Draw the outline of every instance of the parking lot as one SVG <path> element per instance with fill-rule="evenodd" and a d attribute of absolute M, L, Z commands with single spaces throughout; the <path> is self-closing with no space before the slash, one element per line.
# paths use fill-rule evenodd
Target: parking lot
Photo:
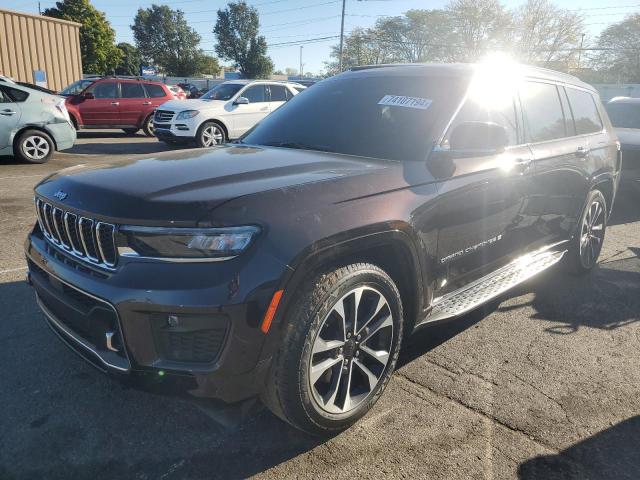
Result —
<path fill-rule="evenodd" d="M 104 131 L 81 133 L 74 149 L 58 154 L 46 165 L 28 165 L 0 157 L 0 304 L 3 310 L 0 335 L 0 479 L 27 478 L 49 479 L 114 478 L 159 479 L 186 478 L 352 478 L 525 478 L 640 478 L 640 270 L 640 211 L 637 198 L 627 193 L 619 197 L 597 269 L 589 277 L 571 278 L 555 268 L 480 310 L 454 321 L 424 329 L 406 344 L 398 368 L 385 394 L 365 419 L 351 429 L 331 439 L 311 438 L 294 430 L 255 403 L 233 406 L 153 394 L 132 389 L 103 376 L 65 347 L 45 325 L 31 290 L 24 281 L 26 268 L 21 244 L 35 220 L 31 189 L 44 176 L 65 167 L 81 164 L 97 165 L 157 154 L 170 148 L 154 139 Z"/>

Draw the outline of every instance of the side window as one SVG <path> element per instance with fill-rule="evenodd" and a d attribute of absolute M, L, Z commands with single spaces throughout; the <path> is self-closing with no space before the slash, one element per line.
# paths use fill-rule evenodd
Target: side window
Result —
<path fill-rule="evenodd" d="M 250 87 L 244 91 L 241 95 L 242 96 L 248 99 L 250 103 L 258 103 L 266 101 L 265 89 L 265 85 L 256 85 L 251 87 Z"/>
<path fill-rule="evenodd" d="M 13 101 L 14 102 L 22 102 L 26 101 L 30 94 L 25 91 L 9 87 L 4 87 L 5 95 L 9 98 L 5 101 L 9 102 Z"/>
<path fill-rule="evenodd" d="M 453 121 L 448 133 L 453 131 L 459 124 L 466 122 L 488 122 L 497 124 L 503 126 L 507 132 L 508 146 L 518 145 L 518 132 L 515 107 L 512 97 L 506 97 L 501 101 L 489 106 L 480 99 L 474 99 L 469 96 Z"/>
<path fill-rule="evenodd" d="M 575 136 L 576 132 L 575 125 L 573 120 L 573 116 L 567 97 L 566 89 L 563 87 L 558 87 L 562 106 L 565 118 L 565 127 L 567 136 Z"/>
<path fill-rule="evenodd" d="M 162 86 L 154 84 L 145 83 L 144 88 L 146 89 L 147 93 L 150 98 L 159 98 L 167 96 Z"/>
<path fill-rule="evenodd" d="M 12 99 L 8 97 L 8 95 L 4 92 L 2 88 L 0 88 L 0 103 L 12 103 Z"/>
<path fill-rule="evenodd" d="M 568 87 L 567 93 L 572 110 L 574 118 L 577 134 L 583 134 L 594 133 L 602 130 L 603 126 L 593 95 L 588 92 Z"/>
<path fill-rule="evenodd" d="M 96 84 L 88 89 L 88 92 L 93 93 L 96 99 L 102 99 L 117 98 L 117 93 L 116 82 L 102 82 Z"/>
<path fill-rule="evenodd" d="M 525 82 L 524 87 L 521 91 L 521 102 L 528 133 L 528 141 L 533 142 L 539 142 L 562 138 L 566 136 L 565 125 L 565 121 L 556 85 L 536 82 Z"/>
<path fill-rule="evenodd" d="M 270 102 L 283 102 L 287 101 L 287 89 L 282 85 L 269 85 L 270 93 Z"/>
<path fill-rule="evenodd" d="M 121 83 L 121 98 L 145 98 L 145 93 L 143 88 L 140 83 Z"/>

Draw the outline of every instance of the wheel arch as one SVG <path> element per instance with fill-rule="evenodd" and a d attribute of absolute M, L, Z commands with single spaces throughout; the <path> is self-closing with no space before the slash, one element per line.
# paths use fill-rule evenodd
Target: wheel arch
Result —
<path fill-rule="evenodd" d="M 56 140 L 54 136 L 45 126 L 36 124 L 27 124 L 29 125 L 24 125 L 17 130 L 14 134 L 12 141 L 12 146 L 15 147 L 17 139 L 27 130 L 35 130 L 40 131 L 46 134 L 52 141 L 54 146 L 54 150 L 58 152 L 58 148 Z"/>
<path fill-rule="evenodd" d="M 226 138 L 227 141 L 230 140 L 228 127 L 225 122 L 221 120 L 218 118 L 207 118 L 201 122 L 197 129 L 197 135 L 201 134 L 200 133 L 201 129 L 205 123 L 210 122 L 214 122 L 221 126 L 223 128 Z"/>
<path fill-rule="evenodd" d="M 592 190 L 598 190 L 605 196 L 606 204 L 608 211 L 609 216 L 612 211 L 615 194 L 615 184 L 613 178 L 609 177 L 605 177 L 607 178 L 600 179 L 592 186 Z"/>

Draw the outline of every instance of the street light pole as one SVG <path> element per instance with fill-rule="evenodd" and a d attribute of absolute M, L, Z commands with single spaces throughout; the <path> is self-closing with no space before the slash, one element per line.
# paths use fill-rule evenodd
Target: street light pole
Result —
<path fill-rule="evenodd" d="M 303 64 L 302 59 L 303 45 L 300 45 L 300 64 L 299 75 L 302 80 L 303 77 Z"/>
<path fill-rule="evenodd" d="M 340 37 L 339 58 L 339 72 L 342 72 L 343 66 L 343 54 L 344 32 L 344 26 L 345 14 L 346 0 L 343 0 L 342 3 L 341 29 Z"/>

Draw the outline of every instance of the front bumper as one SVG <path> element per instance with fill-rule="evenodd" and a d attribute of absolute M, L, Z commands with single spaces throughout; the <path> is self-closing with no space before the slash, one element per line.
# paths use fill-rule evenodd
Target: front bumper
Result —
<path fill-rule="evenodd" d="M 230 266 L 206 264 L 192 265 L 133 263 L 122 266 L 119 271 L 110 273 L 88 267 L 59 251 L 44 239 L 37 226 L 29 236 L 25 245 L 30 281 L 36 292 L 36 297 L 48 324 L 66 344 L 99 369 L 144 388 L 185 391 L 194 396 L 216 398 L 229 402 L 236 402 L 256 395 L 262 390 L 272 355 L 263 350 L 265 336 L 258 328 L 270 297 L 269 290 L 254 289 L 250 294 L 231 298 L 229 286 L 245 276 L 243 269 L 229 282 L 217 280 Z M 194 273 L 201 268 L 214 268 L 218 271 Z M 274 274 L 281 267 L 272 264 Z"/>
<path fill-rule="evenodd" d="M 621 181 L 621 186 L 633 188 L 640 192 L 640 146 L 634 145 L 626 145 L 622 144 L 622 169 L 620 174 L 621 176 L 620 183 Z"/>
<path fill-rule="evenodd" d="M 154 119 L 154 133 L 157 137 L 162 139 L 181 140 L 187 141 L 195 139 L 199 124 L 194 118 L 181 120 L 175 120 L 175 115 L 173 119 L 166 123 L 159 122 Z"/>

